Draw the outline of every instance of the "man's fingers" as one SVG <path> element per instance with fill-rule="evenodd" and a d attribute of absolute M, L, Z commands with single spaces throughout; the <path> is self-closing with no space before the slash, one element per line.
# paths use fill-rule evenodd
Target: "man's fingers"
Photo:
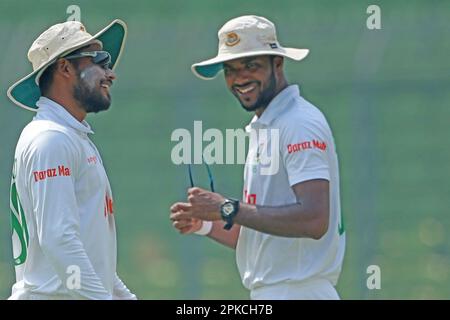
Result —
<path fill-rule="evenodd" d="M 192 187 L 194 188 L 189 188 L 188 191 L 188 196 L 192 195 L 196 195 L 202 192 L 203 191 L 202 189 L 197 187 Z"/>
<path fill-rule="evenodd" d="M 192 219 L 184 219 L 182 220 L 178 220 L 173 222 L 172 225 L 178 230 L 180 234 L 185 234 L 192 233 L 194 230 L 194 224 Z"/>
<path fill-rule="evenodd" d="M 170 220 L 174 221 L 187 220 L 192 218 L 191 213 L 186 211 L 176 211 L 178 212 L 171 213 L 170 216 Z"/>
<path fill-rule="evenodd" d="M 190 233 L 192 228 L 192 226 L 189 226 L 179 229 L 179 232 L 182 234 Z"/>
<path fill-rule="evenodd" d="M 174 204 L 170 207 L 170 210 L 172 213 L 180 211 L 186 211 L 190 209 L 191 205 L 188 203 L 183 203 L 179 202 Z"/>
<path fill-rule="evenodd" d="M 173 222 L 173 226 L 178 229 L 180 229 L 188 227 L 192 227 L 192 223 L 191 219 L 185 219 L 181 220 L 176 220 Z"/>
<path fill-rule="evenodd" d="M 196 218 L 192 218 L 190 213 L 181 211 L 179 212 L 171 213 L 170 218 L 172 221 L 172 226 L 178 230 L 180 234 L 190 234 L 200 229 L 202 225 L 202 221 Z"/>
<path fill-rule="evenodd" d="M 170 208 L 170 211 L 171 213 L 179 211 L 178 210 L 178 203 L 173 204 Z"/>
<path fill-rule="evenodd" d="M 189 194 L 187 199 L 191 205 L 192 204 L 195 203 L 195 199 L 196 195 L 192 194 Z"/>

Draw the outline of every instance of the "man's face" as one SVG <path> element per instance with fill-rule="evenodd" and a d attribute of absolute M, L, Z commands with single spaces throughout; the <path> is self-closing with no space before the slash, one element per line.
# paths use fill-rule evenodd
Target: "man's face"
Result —
<path fill-rule="evenodd" d="M 224 74 L 227 85 L 230 91 L 234 94 L 241 104 L 244 109 L 249 112 L 254 111 L 260 108 L 265 108 L 276 95 L 277 81 L 274 73 L 273 60 L 270 56 L 256 56 L 254 57 L 241 58 L 229 61 L 223 63 Z"/>
<path fill-rule="evenodd" d="M 77 63 L 74 64 L 77 70 L 77 80 L 74 85 L 73 92 L 74 97 L 80 104 L 84 108 L 87 113 L 103 111 L 108 109 L 111 103 L 111 98 L 109 90 L 113 82 L 116 77 L 112 70 L 108 66 L 104 66 L 93 63 L 92 58 L 90 57 L 86 57 L 78 59 Z M 102 49 L 99 44 L 93 44 L 83 49 L 79 52 L 83 52 L 98 51 Z"/>

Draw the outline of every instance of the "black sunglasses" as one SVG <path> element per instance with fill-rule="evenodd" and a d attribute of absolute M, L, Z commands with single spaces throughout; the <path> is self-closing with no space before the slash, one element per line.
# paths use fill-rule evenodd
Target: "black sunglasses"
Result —
<path fill-rule="evenodd" d="M 93 63 L 101 66 L 110 68 L 111 66 L 111 56 L 109 52 L 105 51 L 93 51 L 89 52 L 81 52 L 77 54 L 69 55 L 62 58 L 67 59 L 74 59 L 86 57 L 91 57 Z"/>
<path fill-rule="evenodd" d="M 212 192 L 215 192 L 214 184 L 214 180 L 210 169 L 209 165 L 205 162 L 206 169 L 207 171 L 210 184 L 210 188 Z M 193 179 L 192 170 L 191 164 L 188 164 L 188 170 L 190 182 L 190 184 L 193 189 L 194 185 L 195 187 Z"/>

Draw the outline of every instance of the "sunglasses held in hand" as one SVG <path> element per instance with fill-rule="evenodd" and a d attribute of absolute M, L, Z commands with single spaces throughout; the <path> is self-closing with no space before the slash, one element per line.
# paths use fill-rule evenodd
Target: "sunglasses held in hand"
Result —
<path fill-rule="evenodd" d="M 214 181 L 210 168 L 206 162 L 205 163 L 206 169 L 207 171 L 210 184 L 210 188 L 212 192 L 215 192 L 214 185 Z M 191 164 L 188 164 L 188 170 L 190 182 L 190 184 L 193 189 L 194 185 L 195 187 L 193 179 L 192 170 Z"/>

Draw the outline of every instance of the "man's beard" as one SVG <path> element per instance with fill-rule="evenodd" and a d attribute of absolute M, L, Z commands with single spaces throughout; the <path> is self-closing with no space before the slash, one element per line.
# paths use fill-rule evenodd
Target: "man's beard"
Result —
<path fill-rule="evenodd" d="M 261 92 L 257 100 L 253 105 L 249 106 L 247 106 L 237 97 L 243 109 L 249 112 L 252 112 L 260 108 L 264 108 L 265 109 L 276 95 L 276 82 L 275 75 L 272 68 L 271 76 L 270 74 L 269 84 L 268 87 Z M 258 81 L 254 82 L 260 86 L 261 83 Z"/>
<path fill-rule="evenodd" d="M 74 98 L 77 100 L 87 113 L 97 112 L 107 110 L 110 106 L 111 100 L 105 97 L 100 91 L 97 87 L 95 79 L 93 79 L 93 73 L 89 69 L 85 69 L 77 74 L 78 79 L 78 83 L 74 87 Z"/>

